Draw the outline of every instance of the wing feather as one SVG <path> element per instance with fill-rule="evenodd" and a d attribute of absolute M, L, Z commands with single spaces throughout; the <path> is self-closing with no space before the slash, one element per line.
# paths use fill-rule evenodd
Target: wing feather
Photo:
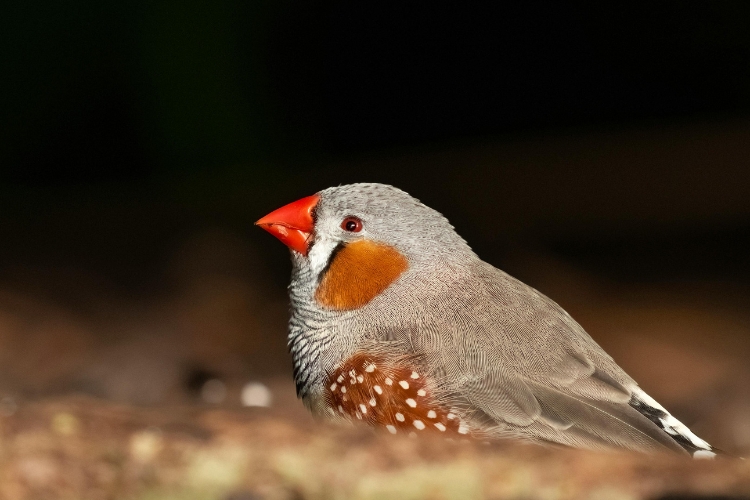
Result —
<path fill-rule="evenodd" d="M 618 447 L 646 451 L 662 449 L 685 452 L 674 440 L 650 420 L 628 404 L 637 385 L 562 308 L 542 294 L 487 264 L 483 269 L 483 288 L 465 296 L 482 297 L 473 304 L 463 304 L 458 309 L 461 313 L 448 320 L 453 354 L 443 358 L 454 385 L 453 392 L 460 395 L 485 423 L 488 418 L 495 423 L 497 434 L 513 434 L 537 440 L 590 448 Z"/>

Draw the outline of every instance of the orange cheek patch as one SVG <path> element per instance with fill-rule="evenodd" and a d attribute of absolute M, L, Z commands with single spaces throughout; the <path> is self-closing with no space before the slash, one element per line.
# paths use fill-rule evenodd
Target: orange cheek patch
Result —
<path fill-rule="evenodd" d="M 335 255 L 316 292 L 315 298 L 323 306 L 337 310 L 352 310 L 365 305 L 383 291 L 407 269 L 408 263 L 405 257 L 395 249 L 387 245 L 366 240 L 360 240 L 347 245 Z"/>

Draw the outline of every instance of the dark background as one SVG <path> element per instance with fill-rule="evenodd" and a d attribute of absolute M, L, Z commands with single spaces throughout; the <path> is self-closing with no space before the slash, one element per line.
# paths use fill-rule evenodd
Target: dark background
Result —
<path fill-rule="evenodd" d="M 715 417 L 748 421 L 746 361 L 750 348 L 750 168 L 750 5 L 746 2 L 670 2 L 613 4 L 604 2 L 519 2 L 491 7 L 399 2 L 203 2 L 75 0 L 63 3 L 21 1 L 0 10 L 0 389 L 20 400 L 71 391 L 148 404 L 188 397 L 212 376 L 224 379 L 230 388 L 252 378 L 290 377 L 284 334 L 289 266 L 286 249 L 251 223 L 276 207 L 334 184 L 368 180 L 396 184 L 445 214 L 483 258 L 536 286 L 566 307 L 644 386 L 680 409 L 687 422 L 710 434 Z M 728 447 L 750 446 L 750 429 L 712 433 Z"/>
<path fill-rule="evenodd" d="M 505 7 L 329 2 L 75 2 L 60 4 L 30 2 L 3 8 L 0 23 L 3 75 L 0 81 L 0 165 L 2 262 L 75 264 L 100 272 L 128 288 L 150 280 L 165 252 L 198 225 L 229 225 L 264 248 L 271 246 L 247 224 L 275 205 L 334 183 L 357 181 L 393 182 L 445 211 L 480 249 L 495 253 L 493 244 L 509 238 L 532 238 L 565 253 L 596 259 L 601 251 L 616 252 L 626 230 L 671 246 L 670 240 L 710 239 L 730 253 L 712 264 L 747 276 L 742 247 L 748 231 L 746 136 L 750 96 L 750 9 L 745 2 L 663 2 L 610 7 L 599 2 L 531 2 Z M 605 235 L 618 241 L 584 249 L 579 237 L 593 240 Z M 649 272 L 664 272 L 642 259 Z"/>

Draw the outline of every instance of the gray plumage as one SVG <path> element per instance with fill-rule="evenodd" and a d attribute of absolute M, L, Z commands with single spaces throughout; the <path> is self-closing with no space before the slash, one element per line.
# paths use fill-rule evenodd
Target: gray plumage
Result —
<path fill-rule="evenodd" d="M 443 216 L 395 187 L 378 184 L 356 184 L 324 189 L 315 212 L 315 233 L 307 257 L 292 251 L 293 271 L 290 292 L 292 304 L 289 337 L 299 395 L 315 414 L 334 416 L 323 398 L 323 379 L 341 362 L 360 350 L 372 350 L 392 356 L 413 356 L 423 371 L 437 381 L 443 402 L 456 410 L 470 426 L 491 437 L 515 437 L 586 448 L 618 447 L 642 451 L 668 450 L 709 454 L 713 450 L 638 388 L 637 383 L 616 364 L 568 313 L 546 296 L 480 259 Z M 409 267 L 394 283 L 365 306 L 353 311 L 333 311 L 317 304 L 313 295 L 335 249 L 361 237 L 393 246 L 408 259 Z M 364 230 L 354 235 L 340 230 L 341 220 L 351 215 L 361 218 Z"/>

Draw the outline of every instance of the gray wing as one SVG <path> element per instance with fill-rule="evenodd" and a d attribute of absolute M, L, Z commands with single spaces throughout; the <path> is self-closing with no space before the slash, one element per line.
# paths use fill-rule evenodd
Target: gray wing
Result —
<path fill-rule="evenodd" d="M 621 447 L 643 451 L 665 449 L 683 452 L 683 446 L 630 403 L 637 385 L 561 307 L 539 292 L 483 262 L 479 272 L 480 280 L 468 280 L 466 292 L 449 300 L 462 302 L 454 307 L 443 307 L 440 321 L 442 329 L 439 363 L 445 371 L 456 404 L 464 407 L 468 419 L 489 432 L 586 448 Z"/>

